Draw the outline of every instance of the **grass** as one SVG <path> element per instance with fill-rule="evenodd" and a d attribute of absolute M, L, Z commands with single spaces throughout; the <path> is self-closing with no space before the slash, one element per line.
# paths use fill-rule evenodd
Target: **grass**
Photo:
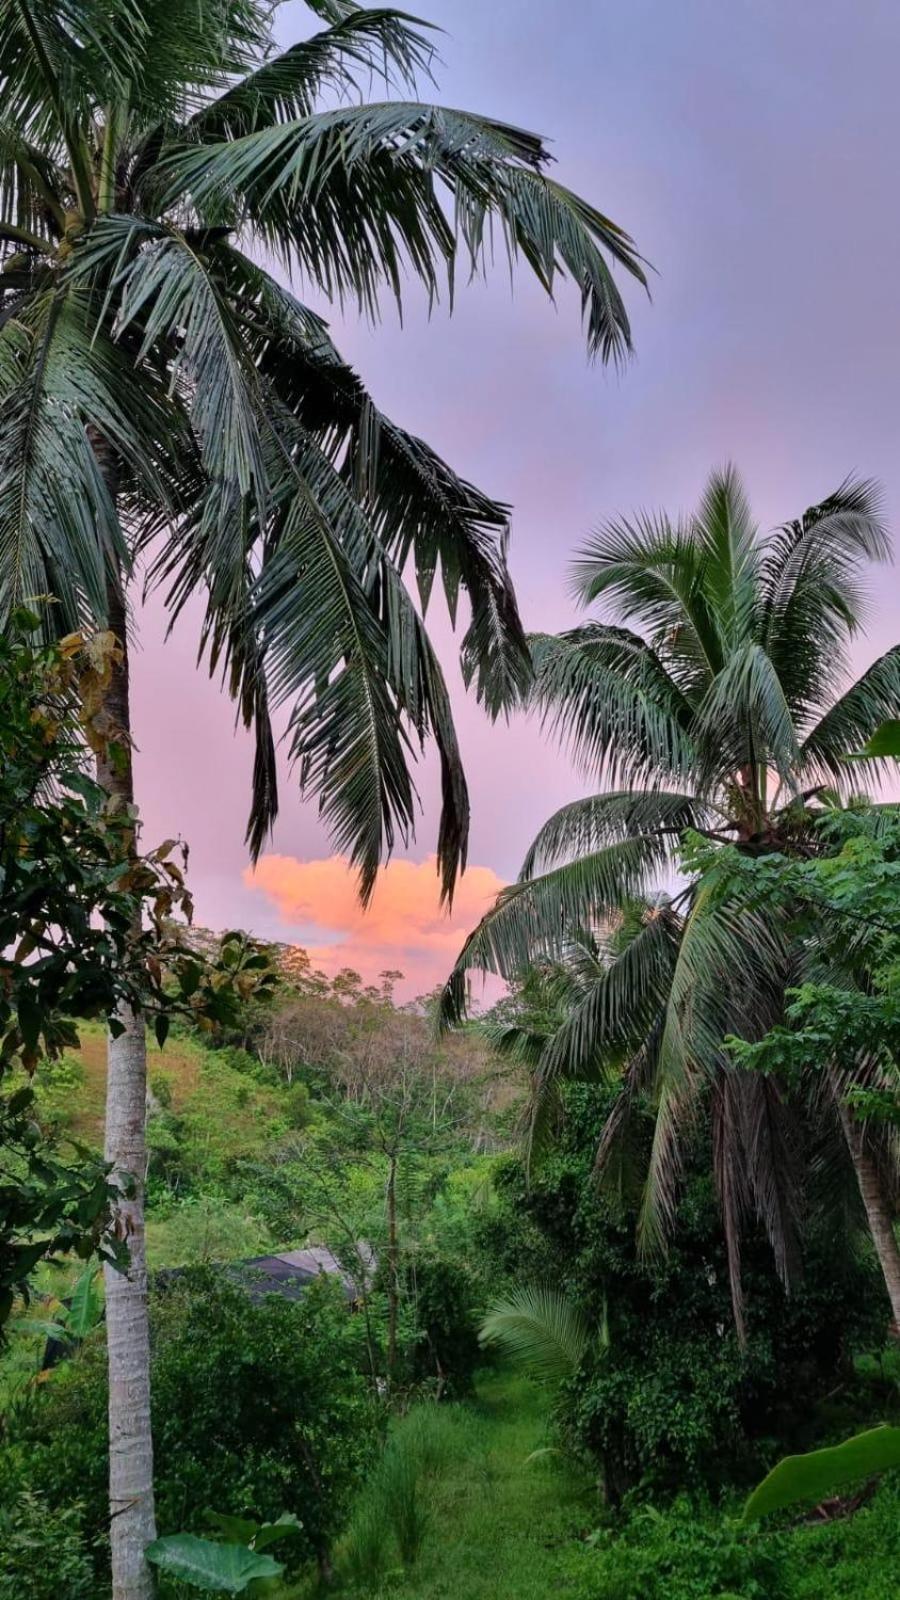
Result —
<path fill-rule="evenodd" d="M 429 1426 L 420 1406 L 399 1423 L 392 1444 L 403 1442 L 404 1431 L 419 1437 L 410 1441 L 410 1452 L 421 1462 L 422 1536 L 415 1561 L 404 1570 L 395 1540 L 380 1575 L 363 1576 L 346 1545 L 336 1553 L 343 1594 L 374 1600 L 542 1600 L 567 1591 L 560 1570 L 562 1549 L 592 1526 L 597 1516 L 596 1488 L 589 1478 L 552 1452 L 528 1459 L 547 1446 L 547 1394 L 524 1377 L 505 1371 L 482 1374 L 472 1404 L 439 1408 L 437 1429 Z M 356 1541 L 353 1528 L 348 1543 L 372 1538 L 370 1507 L 360 1503 Z M 286 1593 L 283 1600 L 305 1600 L 313 1591 L 300 1585 Z"/>

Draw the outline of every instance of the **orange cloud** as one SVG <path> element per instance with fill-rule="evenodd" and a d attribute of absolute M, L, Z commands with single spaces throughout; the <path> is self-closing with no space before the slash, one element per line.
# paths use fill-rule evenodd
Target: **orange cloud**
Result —
<path fill-rule="evenodd" d="M 381 870 L 369 907 L 365 911 L 359 904 L 356 875 L 343 855 L 309 861 L 270 853 L 244 872 L 244 882 L 274 904 L 285 927 L 302 931 L 295 940 L 307 949 L 314 963 L 331 976 L 345 966 L 357 970 L 367 982 L 375 980 L 384 969 L 401 970 L 406 979 L 397 992 L 408 997 L 428 991 L 446 978 L 465 937 L 490 906 L 504 882 L 490 867 L 470 866 L 458 884 L 451 914 L 440 906 L 440 888 L 434 855 L 419 863 L 395 858 Z M 317 942 L 316 930 L 337 936 L 328 942 Z"/>

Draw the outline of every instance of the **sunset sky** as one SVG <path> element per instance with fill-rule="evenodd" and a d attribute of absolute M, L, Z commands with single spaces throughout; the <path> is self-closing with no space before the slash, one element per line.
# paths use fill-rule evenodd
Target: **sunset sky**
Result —
<path fill-rule="evenodd" d="M 855 471 L 882 479 L 893 525 L 900 530 L 900 184 L 900 7 L 892 0 L 658 0 L 424 0 L 410 6 L 446 29 L 436 98 L 532 128 L 551 138 L 560 177 L 628 229 L 656 268 L 652 306 L 627 284 L 637 355 L 621 376 L 588 366 L 575 296 L 563 288 L 554 309 L 522 272 L 511 295 L 506 267 L 460 294 L 452 321 L 412 299 L 402 333 L 390 309 L 377 329 L 329 312 L 337 341 L 388 413 L 429 440 L 460 471 L 514 507 L 511 563 L 527 627 L 553 629 L 574 621 L 567 590 L 567 558 L 589 529 L 617 512 L 661 505 L 674 512 L 695 504 L 710 468 L 732 458 L 741 469 L 763 528 L 793 516 Z M 387 966 L 407 973 L 406 994 L 421 992 L 445 976 L 462 935 L 517 868 L 541 819 L 582 787 L 564 758 L 525 720 L 493 728 L 462 694 L 447 628 L 436 605 L 433 626 L 453 687 L 472 798 L 471 864 L 450 923 L 438 916 L 434 862 L 437 780 L 431 763 L 421 768 L 422 818 L 415 845 L 389 867 L 366 918 L 315 814 L 284 778 L 281 816 L 270 853 L 251 875 L 242 843 L 249 795 L 250 753 L 226 700 L 195 666 L 196 639 L 187 620 L 164 645 L 160 607 L 150 602 L 134 670 L 138 780 L 147 843 L 178 832 L 189 841 L 198 921 L 213 928 L 237 925 L 306 945 L 329 971 L 350 963 L 370 978 Z M 900 637 L 896 574 L 880 573 L 860 665 Z M 280 20 L 285 43 L 307 26 L 304 7 L 287 4 Z"/>

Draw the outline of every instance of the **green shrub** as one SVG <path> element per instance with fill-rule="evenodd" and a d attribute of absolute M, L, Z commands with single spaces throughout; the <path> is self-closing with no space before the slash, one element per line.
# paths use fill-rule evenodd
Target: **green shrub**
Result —
<path fill-rule="evenodd" d="M 151 1076 L 150 1085 L 151 1094 L 161 1109 L 166 1110 L 171 1109 L 173 1102 L 173 1087 L 171 1079 L 168 1075 L 161 1073 L 156 1073 Z"/>
<path fill-rule="evenodd" d="M 34 1084 L 40 1117 L 44 1126 L 61 1135 L 71 1127 L 79 1093 L 83 1089 L 85 1078 L 84 1066 L 78 1057 L 67 1053 L 54 1061 L 42 1060 L 35 1073 Z"/>
<path fill-rule="evenodd" d="M 263 1253 L 272 1242 L 269 1230 L 246 1209 L 215 1194 L 188 1194 L 174 1203 L 171 1193 L 165 1196 L 166 1206 L 164 1212 L 151 1211 L 148 1227 L 148 1243 L 153 1265 L 176 1266 L 195 1266 L 245 1259 Z"/>
<path fill-rule="evenodd" d="M 688 1485 L 717 1492 L 730 1483 L 753 1483 L 771 1459 L 773 1440 L 783 1450 L 807 1448 L 823 1430 L 854 1431 L 861 1419 L 823 1418 L 817 1407 L 839 1388 L 842 1404 L 863 1405 L 867 1386 L 854 1379 L 853 1353 L 876 1339 L 886 1319 L 883 1290 L 874 1261 L 855 1252 L 850 1240 L 809 1220 L 805 1230 L 805 1276 L 791 1297 L 780 1286 L 765 1239 L 748 1233 L 743 1252 L 748 1338 L 743 1350 L 734 1331 L 724 1239 L 704 1145 L 709 1130 L 698 1124 L 694 1147 L 686 1148 L 677 1230 L 663 1259 L 643 1261 L 636 1246 L 635 1213 L 625 1178 L 624 1193 L 599 1193 L 591 1171 L 608 1101 L 606 1090 L 575 1088 L 567 1091 L 568 1114 L 562 1143 L 528 1183 L 522 1165 L 506 1164 L 495 1180 L 506 1205 L 539 1230 L 555 1261 L 556 1281 L 583 1314 L 590 1330 L 607 1329 L 608 1339 L 592 1338 L 577 1375 L 562 1389 L 558 1416 L 570 1440 L 601 1464 L 613 1500 L 636 1486 L 672 1492 Z"/>
<path fill-rule="evenodd" d="M 290 1128 L 296 1130 L 301 1130 L 309 1126 L 313 1119 L 313 1113 L 309 1088 L 305 1083 L 296 1080 L 286 1089 L 282 1098 L 283 1115 Z"/>
<path fill-rule="evenodd" d="M 634 1514 L 621 1535 L 601 1531 L 589 1541 L 590 1548 L 569 1564 L 574 1580 L 571 1600 L 788 1600 L 788 1579 L 782 1539 L 770 1536 L 748 1536 L 732 1519 L 699 1515 L 697 1506 L 686 1499 L 676 1501 L 666 1513 L 647 1506 Z"/>
<path fill-rule="evenodd" d="M 51 1514 L 49 1506 L 40 1496 L 24 1491 L 13 1502 L 0 1505 L 0 1600 L 71 1600 L 95 1600 L 96 1590 L 93 1566 L 83 1535 L 81 1506 L 75 1505 L 58 1508 Z"/>
<path fill-rule="evenodd" d="M 154 1298 L 152 1310 L 152 1395 L 158 1523 L 161 1533 L 208 1532 L 203 1515 L 209 1507 L 260 1521 L 273 1521 L 286 1509 L 300 1517 L 304 1531 L 285 1554 L 293 1564 L 324 1556 L 377 1446 L 378 1427 L 366 1388 L 354 1365 L 351 1320 L 339 1288 L 323 1279 L 312 1284 L 297 1304 L 270 1296 L 260 1304 L 210 1270 L 197 1269 Z M 28 1440 L 29 1476 L 54 1511 L 69 1504 L 74 1484 L 85 1503 L 84 1526 L 90 1536 L 101 1531 L 106 1518 L 106 1386 L 103 1341 L 95 1340 L 54 1376 L 35 1412 Z"/>
<path fill-rule="evenodd" d="M 872 1499 L 853 1515 L 815 1526 L 796 1528 L 785 1540 L 790 1559 L 791 1583 L 789 1600 L 896 1600 L 898 1581 L 900 1510 L 900 1474 L 895 1473 L 883 1481 Z"/>
<path fill-rule="evenodd" d="M 412 1376 L 414 1380 L 437 1379 L 443 1393 L 464 1394 L 471 1388 L 472 1377 L 481 1358 L 477 1335 L 477 1322 L 474 1286 L 467 1268 L 446 1257 L 430 1254 L 419 1258 L 410 1277 L 409 1291 L 413 1304 L 418 1337 L 412 1353 Z"/>
<path fill-rule="evenodd" d="M 380 1499 L 385 1519 L 393 1533 L 403 1566 L 411 1566 L 417 1558 L 428 1526 L 429 1516 L 424 1497 L 424 1474 L 413 1443 L 400 1434 L 391 1441 L 384 1455 L 379 1475 Z"/>
<path fill-rule="evenodd" d="M 359 1586 L 370 1585 L 383 1573 L 393 1554 L 406 1566 L 414 1565 L 431 1522 L 434 1483 L 449 1467 L 472 1453 L 474 1432 L 471 1416 L 458 1406 L 440 1406 L 430 1401 L 417 1405 L 395 1425 L 383 1453 L 357 1501 L 341 1552 L 341 1571 Z"/>

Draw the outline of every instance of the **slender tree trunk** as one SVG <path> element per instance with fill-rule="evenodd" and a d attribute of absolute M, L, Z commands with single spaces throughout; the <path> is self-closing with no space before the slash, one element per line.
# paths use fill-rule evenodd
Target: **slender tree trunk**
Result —
<path fill-rule="evenodd" d="M 112 1600 L 151 1600 L 155 1589 L 152 1571 L 144 1557 L 144 1548 L 156 1538 L 150 1400 L 149 1336 L 144 1214 L 146 1167 L 146 1038 L 143 1020 L 126 1007 L 118 1013 L 125 1032 L 108 1040 L 105 1156 L 120 1181 L 121 1194 L 116 1207 L 117 1230 L 130 1251 L 128 1272 L 105 1268 L 109 1390 L 109 1481 L 112 1576 Z M 121 665 L 115 666 L 103 710 L 114 747 L 97 761 L 97 779 L 118 806 L 133 807 L 134 795 L 130 739 L 127 613 L 120 585 L 110 582 L 108 623 L 125 653 Z M 114 475 L 114 465 L 105 461 L 103 448 L 95 446 L 108 479 Z"/>
<path fill-rule="evenodd" d="M 890 1301 L 892 1313 L 892 1335 L 900 1339 L 900 1253 L 894 1228 L 893 1210 L 885 1195 L 877 1165 L 866 1146 L 864 1128 L 836 1088 L 836 1098 L 843 1131 L 854 1168 L 870 1231 Z"/>
<path fill-rule="evenodd" d="M 392 1388 L 395 1381 L 397 1358 L 399 1302 L 399 1251 L 397 1222 L 396 1189 L 397 1157 L 393 1150 L 389 1159 L 389 1174 L 387 1188 L 388 1253 L 388 1329 L 387 1372 L 389 1384 Z"/>

